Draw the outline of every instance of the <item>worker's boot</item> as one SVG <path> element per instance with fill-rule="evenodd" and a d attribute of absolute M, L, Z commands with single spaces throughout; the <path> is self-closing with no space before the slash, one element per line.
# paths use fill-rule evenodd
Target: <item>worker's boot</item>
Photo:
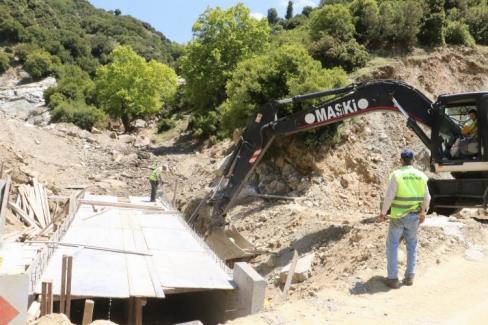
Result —
<path fill-rule="evenodd" d="M 414 278 L 412 277 L 405 277 L 402 282 L 403 282 L 404 285 L 408 286 L 412 286 L 413 284 Z"/>
<path fill-rule="evenodd" d="M 385 281 L 385 283 L 389 288 L 396 289 L 400 288 L 400 281 L 397 279 L 390 279 L 386 278 Z"/>

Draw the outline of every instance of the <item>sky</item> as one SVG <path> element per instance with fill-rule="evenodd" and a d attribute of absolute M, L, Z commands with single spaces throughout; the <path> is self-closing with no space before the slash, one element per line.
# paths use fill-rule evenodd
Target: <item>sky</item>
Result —
<path fill-rule="evenodd" d="M 89 0 L 95 7 L 110 10 L 120 9 L 123 15 L 130 15 L 136 18 L 149 23 L 171 40 L 180 43 L 185 43 L 191 40 L 192 36 L 191 27 L 200 14 L 204 12 L 207 7 L 220 7 L 226 9 L 238 3 L 238 0 L 146 0 Z M 288 0 L 241 0 L 250 9 L 253 16 L 258 18 L 262 17 L 266 17 L 268 8 L 273 8 L 277 9 L 279 16 L 284 17 Z M 304 6 L 316 6 L 320 0 L 294 0 L 294 14 L 299 14 Z"/>

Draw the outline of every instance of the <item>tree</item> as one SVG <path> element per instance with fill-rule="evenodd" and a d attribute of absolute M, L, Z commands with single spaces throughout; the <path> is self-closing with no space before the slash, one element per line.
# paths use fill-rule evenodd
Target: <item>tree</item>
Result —
<path fill-rule="evenodd" d="M 172 69 L 165 65 L 152 60 L 147 62 L 133 51 L 130 47 L 124 46 L 119 46 L 114 49 L 110 56 L 111 63 L 101 67 L 97 70 L 96 77 L 96 86 L 97 98 L 102 108 L 113 117 L 121 118 L 126 131 L 131 131 L 131 122 L 138 118 L 144 118 L 156 113 L 161 109 L 163 104 L 173 96 L 176 91 L 176 74 Z"/>
<path fill-rule="evenodd" d="M 377 0 L 355 0 L 351 3 L 350 8 L 353 18 L 355 26 L 357 40 L 362 43 L 368 46 L 372 44 L 374 48 L 374 41 L 378 39 L 379 35 L 378 34 L 379 18 L 379 9 L 378 5 Z"/>
<path fill-rule="evenodd" d="M 309 17 L 309 16 L 313 10 L 313 7 L 309 6 L 304 6 L 306 7 L 303 7 L 302 11 L 302 15 L 307 16 L 305 17 Z"/>
<path fill-rule="evenodd" d="M 380 3 L 379 10 L 379 26 L 377 43 L 382 47 L 390 49 L 395 48 L 407 50 L 413 47 L 417 41 L 417 35 L 419 32 L 419 26 L 423 15 L 423 11 L 419 2 L 415 0 L 406 0 L 404 1 L 385 1 Z"/>
<path fill-rule="evenodd" d="M 267 19 L 268 23 L 271 25 L 272 25 L 276 24 L 279 20 L 278 14 L 276 9 L 274 8 L 270 8 L 269 10 L 268 8 Z"/>
<path fill-rule="evenodd" d="M 115 9 L 114 12 L 115 16 L 120 16 L 121 14 L 121 10 L 119 9 Z"/>
<path fill-rule="evenodd" d="M 285 19 L 288 20 L 292 18 L 293 16 L 293 1 L 288 1 L 288 3 L 286 11 Z"/>
<path fill-rule="evenodd" d="M 347 41 L 353 37 L 355 30 L 352 16 L 347 7 L 341 4 L 336 4 L 332 5 L 326 5 L 312 13 L 310 20 L 310 35 L 313 41 L 317 41 L 325 35 L 329 35 L 341 41 Z"/>
<path fill-rule="evenodd" d="M 446 17 L 444 9 L 445 4 L 445 0 L 427 0 L 427 6 L 428 10 L 424 13 L 424 17 L 422 19 L 422 23 L 418 38 L 421 43 L 428 46 L 440 46 L 445 44 L 445 34 Z"/>
<path fill-rule="evenodd" d="M 201 15 L 193 26 L 193 33 L 194 37 L 187 47 L 186 55 L 181 60 L 181 68 L 182 74 L 186 81 L 186 90 L 190 104 L 197 111 L 207 112 L 216 108 L 225 100 L 225 84 L 238 62 L 255 54 L 264 51 L 268 44 L 270 30 L 267 21 L 253 19 L 250 15 L 250 10 L 241 3 L 224 11 L 220 8 L 208 9 Z"/>
<path fill-rule="evenodd" d="M 340 67 L 330 70 L 321 68 L 320 62 L 313 60 L 308 54 L 305 48 L 298 45 L 285 45 L 266 54 L 245 60 L 240 62 L 227 84 L 227 91 L 228 99 L 221 105 L 222 121 L 225 132 L 230 135 L 235 128 L 243 127 L 259 106 L 263 105 L 273 99 L 288 97 L 309 92 L 338 87 L 346 83 L 346 74 Z M 292 113 L 291 105 L 286 112 Z"/>
<path fill-rule="evenodd" d="M 466 22 L 469 28 L 471 35 L 473 36 L 477 43 L 484 45 L 488 45 L 488 5 L 479 5 L 473 7 L 469 10 L 466 18 Z"/>

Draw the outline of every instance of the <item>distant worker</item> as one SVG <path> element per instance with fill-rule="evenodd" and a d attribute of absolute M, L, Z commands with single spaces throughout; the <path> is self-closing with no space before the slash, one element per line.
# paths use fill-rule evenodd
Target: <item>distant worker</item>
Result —
<path fill-rule="evenodd" d="M 159 187 L 160 183 L 161 185 L 163 181 L 162 177 L 163 175 L 163 167 L 161 166 L 154 166 L 150 175 L 148 178 L 151 185 L 151 191 L 150 202 L 155 202 L 156 200 L 157 191 Z"/>
<path fill-rule="evenodd" d="M 474 109 L 470 109 L 468 113 L 469 118 L 464 124 L 461 130 L 462 137 L 457 139 L 456 140 L 451 149 L 451 155 L 453 158 L 457 158 L 461 156 L 469 156 L 477 154 L 479 151 L 478 134 L 477 115 L 477 111 Z"/>
<path fill-rule="evenodd" d="M 401 154 L 402 167 L 396 170 L 391 173 L 380 216 L 378 221 L 382 222 L 386 220 L 386 215 L 391 206 L 389 219 L 390 219 L 388 235 L 386 243 L 387 273 L 386 285 L 395 289 L 400 287 L 400 283 L 397 276 L 398 270 L 398 262 L 397 260 L 398 248 L 402 235 L 406 241 L 407 253 L 407 265 L 403 282 L 406 285 L 412 285 L 415 273 L 417 246 L 417 232 L 419 225 L 425 221 L 425 215 L 428 210 L 431 199 L 427 184 L 428 178 L 425 174 L 412 166 L 414 155 L 411 150 L 405 149 Z"/>

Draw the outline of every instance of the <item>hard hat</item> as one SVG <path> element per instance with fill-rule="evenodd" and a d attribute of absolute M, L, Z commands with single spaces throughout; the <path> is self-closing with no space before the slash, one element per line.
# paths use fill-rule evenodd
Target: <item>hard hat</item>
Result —
<path fill-rule="evenodd" d="M 413 159 L 414 158 L 414 154 L 412 150 L 408 149 L 404 149 L 401 154 L 401 159 L 405 161 L 409 161 Z"/>

